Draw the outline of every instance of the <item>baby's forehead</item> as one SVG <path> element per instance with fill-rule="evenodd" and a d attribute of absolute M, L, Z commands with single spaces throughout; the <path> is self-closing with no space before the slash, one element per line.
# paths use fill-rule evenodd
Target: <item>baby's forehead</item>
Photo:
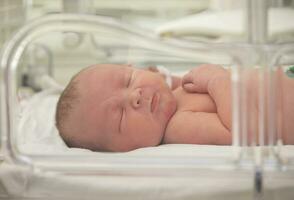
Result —
<path fill-rule="evenodd" d="M 83 71 L 77 78 L 78 80 L 80 93 L 82 97 L 81 99 L 83 103 L 87 102 L 92 104 L 95 103 L 100 103 L 106 99 L 113 96 L 121 89 L 125 82 L 126 78 L 126 72 L 128 67 L 113 65 L 109 65 L 111 66 L 92 67 L 87 70 Z"/>
<path fill-rule="evenodd" d="M 111 116 L 111 112 L 114 108 L 115 103 L 112 97 L 115 94 L 114 89 L 113 82 L 108 76 L 109 70 L 104 71 L 98 71 L 95 69 L 91 69 L 78 78 L 79 102 L 76 107 L 77 109 L 77 114 L 81 116 L 77 120 L 85 120 L 82 118 L 86 118 L 87 120 L 88 127 L 92 127 L 93 130 L 104 129 L 104 127 L 109 127 L 108 120 Z M 110 83 L 106 82 L 110 80 Z"/>
<path fill-rule="evenodd" d="M 93 83 L 91 84 L 96 84 L 92 82 L 103 82 L 105 83 L 103 84 L 108 84 L 114 81 L 116 81 L 123 78 L 125 75 L 127 71 L 131 70 L 131 68 L 129 67 L 118 65 L 104 65 L 102 66 L 97 66 L 91 67 L 83 71 L 78 75 L 77 79 L 78 79 L 81 81 L 87 82 L 91 82 Z"/>

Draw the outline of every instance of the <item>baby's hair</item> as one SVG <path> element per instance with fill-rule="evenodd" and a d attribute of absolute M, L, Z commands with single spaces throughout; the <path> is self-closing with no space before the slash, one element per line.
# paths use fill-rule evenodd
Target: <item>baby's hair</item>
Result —
<path fill-rule="evenodd" d="M 76 102 L 77 104 L 78 100 L 78 92 L 77 83 L 78 81 L 74 78 L 78 75 L 75 75 L 71 80 L 67 86 L 62 93 L 58 101 L 56 109 L 56 113 L 55 118 L 56 122 L 56 126 L 58 130 L 60 135 L 66 144 L 67 146 L 72 147 L 74 142 L 72 141 L 73 139 L 68 132 L 70 130 L 69 129 L 66 124 L 69 119 L 70 116 Z"/>
<path fill-rule="evenodd" d="M 80 85 L 84 79 L 79 76 L 86 71 L 92 68 L 97 68 L 95 67 L 104 68 L 109 67 L 108 64 L 100 64 L 98 65 L 93 65 L 85 68 L 79 72 L 71 79 L 69 83 L 61 94 L 57 104 L 55 118 L 56 126 L 59 132 L 59 134 L 65 143 L 68 147 L 83 148 L 89 149 L 95 151 L 106 151 L 102 144 L 96 141 L 93 145 L 93 141 L 87 139 L 83 139 L 82 135 L 83 131 L 78 128 L 74 129 L 70 125 L 72 121 L 75 117 L 73 116 L 78 113 L 74 110 L 78 108 L 78 105 L 82 103 L 82 96 L 81 98 L 82 92 Z M 75 125 L 79 127 L 80 124 L 73 124 Z M 78 123 L 84 123 L 83 121 Z M 102 141 L 104 140 L 99 140 Z"/>

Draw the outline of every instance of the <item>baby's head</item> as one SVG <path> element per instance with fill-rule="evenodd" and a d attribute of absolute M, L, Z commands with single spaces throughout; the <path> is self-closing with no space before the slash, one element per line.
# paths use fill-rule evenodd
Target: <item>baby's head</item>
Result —
<path fill-rule="evenodd" d="M 155 146 L 160 144 L 163 138 L 166 127 L 169 120 L 176 110 L 176 101 L 170 89 L 161 76 L 157 73 L 122 65 L 105 64 L 92 66 L 83 70 L 74 77 L 72 79 L 62 94 L 57 105 L 56 118 L 56 124 L 61 136 L 69 147 L 73 147 L 90 149 L 96 151 L 127 151 L 142 147 Z"/>

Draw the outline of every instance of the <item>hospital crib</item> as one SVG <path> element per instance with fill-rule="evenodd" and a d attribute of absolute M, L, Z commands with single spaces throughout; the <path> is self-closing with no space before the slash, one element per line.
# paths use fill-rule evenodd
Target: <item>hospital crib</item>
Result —
<path fill-rule="evenodd" d="M 21 28 L 7 44 L 1 55 L 1 150 L 2 162 L 0 166 L 0 198 L 25 199 L 98 199 L 129 199 L 133 198 L 152 199 L 252 199 L 292 199 L 294 184 L 294 146 L 284 146 L 278 130 L 278 116 L 276 104 L 280 96 L 287 96 L 275 87 L 267 88 L 263 84 L 266 80 L 273 86 L 277 84 L 274 74 L 278 67 L 283 67 L 284 71 L 292 76 L 290 68 L 294 63 L 294 45 L 290 43 L 268 44 L 263 41 L 266 21 L 265 15 L 257 18 L 257 7 L 248 10 L 253 18 L 248 25 L 250 43 L 245 44 L 227 43 L 208 43 L 158 36 L 112 18 L 79 14 L 52 14 L 36 20 Z M 93 152 L 81 149 L 69 149 L 61 140 L 54 125 L 54 109 L 59 95 L 64 85 L 57 82 L 59 74 L 55 66 L 58 61 L 55 54 L 58 48 L 45 46 L 41 41 L 57 41 L 57 47 L 64 34 L 83 35 L 93 46 L 93 50 L 83 58 L 85 66 L 95 63 L 130 63 L 138 67 L 154 65 L 163 65 L 175 74 L 183 74 L 190 68 L 205 62 L 219 64 L 232 69 L 233 142 L 231 146 L 197 145 L 189 145 L 179 144 L 145 148 L 125 153 L 109 153 Z M 251 110 L 253 109 L 247 87 L 251 70 L 258 68 L 260 86 L 259 91 L 260 116 L 253 116 Z M 259 118 L 259 146 L 255 140 L 248 140 L 248 128 L 258 126 L 254 121 Z M 75 66 L 75 52 L 68 49 L 66 56 L 72 54 L 68 63 L 62 63 L 74 67 L 76 72 L 80 66 Z M 265 142 L 265 129 L 269 130 L 269 140 Z M 35 52 L 41 55 L 36 58 L 30 56 Z M 269 100 L 264 98 L 265 94 L 270 94 Z"/>

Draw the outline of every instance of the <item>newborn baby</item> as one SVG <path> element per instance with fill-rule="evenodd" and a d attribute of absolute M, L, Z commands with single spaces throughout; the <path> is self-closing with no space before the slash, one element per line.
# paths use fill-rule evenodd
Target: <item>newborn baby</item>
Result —
<path fill-rule="evenodd" d="M 203 65 L 192 70 L 181 79 L 173 77 L 173 90 L 169 88 L 161 74 L 124 65 L 104 64 L 92 66 L 83 70 L 72 79 L 60 98 L 57 106 L 56 119 L 56 124 L 61 136 L 69 147 L 85 148 L 95 151 L 111 151 L 115 152 L 128 151 L 143 147 L 156 146 L 163 143 L 209 144 L 225 145 L 231 143 L 231 102 L 230 73 L 218 65 Z"/>

